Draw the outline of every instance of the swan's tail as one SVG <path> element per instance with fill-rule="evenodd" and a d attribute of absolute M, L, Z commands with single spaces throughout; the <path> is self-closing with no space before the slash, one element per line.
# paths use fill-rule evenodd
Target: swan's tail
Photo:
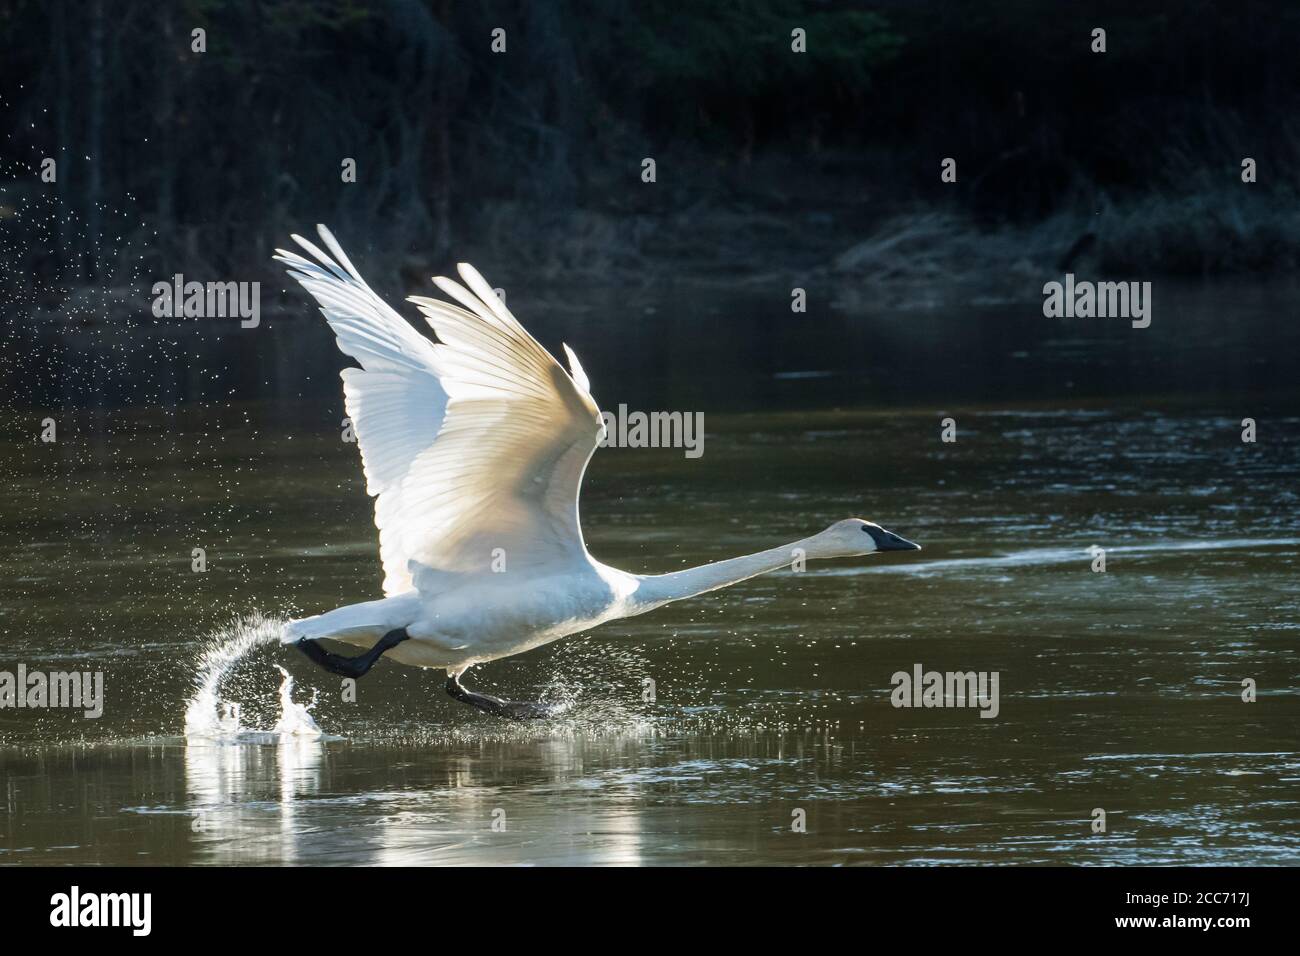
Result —
<path fill-rule="evenodd" d="M 410 625 L 416 618 L 418 611 L 418 597 L 414 591 L 397 597 L 345 606 L 319 615 L 288 621 L 280 631 L 280 644 L 292 644 L 301 639 L 331 638 L 367 648 L 390 630 Z"/>

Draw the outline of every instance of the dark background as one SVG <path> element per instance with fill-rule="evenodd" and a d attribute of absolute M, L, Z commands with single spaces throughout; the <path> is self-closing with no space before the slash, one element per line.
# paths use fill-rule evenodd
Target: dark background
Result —
<path fill-rule="evenodd" d="M 0 382 L 14 403 L 155 403 L 285 396 L 311 376 L 310 394 L 336 394 L 338 357 L 306 299 L 270 260 L 291 234 L 328 222 L 375 288 L 396 301 L 466 259 L 512 294 L 511 303 L 550 348 L 575 326 L 565 309 L 598 309 L 605 325 L 574 342 L 607 405 L 626 396 L 599 385 L 624 375 L 634 398 L 676 408 L 665 392 L 712 408 L 670 369 L 756 372 L 730 389 L 768 404 L 1064 397 L 1112 395 L 1138 384 L 1176 392 L 1282 386 L 1294 380 L 1283 297 L 1260 292 L 1294 273 L 1300 248 L 1297 196 L 1300 4 L 1259 0 L 1158 2 L 741 0 L 708 4 L 411 0 L 0 0 Z M 290 343 L 254 346 L 194 321 L 144 342 L 129 329 L 151 324 L 149 286 L 178 272 L 198 281 L 263 281 L 263 321 L 308 320 Z M 1083 361 L 1042 345 L 1041 287 L 1070 269 L 1084 278 L 1157 281 L 1156 331 L 1130 332 L 1124 322 L 1069 329 L 1106 340 Z M 868 315 L 869 311 L 942 307 L 950 324 Z M 693 354 L 673 320 L 725 341 Z M 855 380 L 836 341 L 859 350 L 872 372 Z M 814 347 L 781 338 L 794 320 L 823 336 Z M 790 288 L 810 289 L 808 317 L 791 319 Z M 1173 301 L 1195 310 L 1189 334 L 1170 325 Z M 1206 296 L 1160 282 L 1229 282 Z M 58 184 L 39 181 L 42 157 L 58 159 Z M 843 381 L 830 391 L 800 374 L 830 371 Z M 940 182 L 942 158 L 958 160 L 958 182 Z M 1093 27 L 1107 29 L 1107 53 L 1091 53 Z M 807 30 L 807 54 L 790 52 L 793 28 Z M 1258 162 L 1258 183 L 1240 181 L 1245 156 Z M 342 158 L 357 160 L 357 183 L 341 182 Z M 657 183 L 641 182 L 643 158 L 657 160 Z M 206 29 L 207 53 L 191 52 L 193 28 Z M 506 30 L 506 53 L 490 52 L 495 27 Z M 1200 353 L 1174 355 L 1192 337 Z"/>
<path fill-rule="evenodd" d="M 224 273 L 261 268 L 284 233 L 321 219 L 407 256 L 418 269 L 485 249 L 542 270 L 732 269 L 750 255 L 799 256 L 804 243 L 830 249 L 876 231 L 882 216 L 912 204 L 949 211 L 972 228 L 1031 223 L 1062 213 L 1084 218 L 1110 206 L 1162 217 L 1170 232 L 1160 241 L 1103 230 L 1098 236 L 1102 264 L 1182 273 L 1294 267 L 1299 233 L 1291 228 L 1296 160 L 1300 6 L 1286 2 L 1025 2 L 745 0 L 713 4 L 379 0 L 41 0 L 0 4 L 6 157 L 32 166 L 32 175 L 8 184 L 11 208 L 43 190 L 34 172 L 40 155 L 60 158 L 61 194 L 86 228 L 54 249 L 29 249 L 36 276 L 89 279 L 114 266 L 111 206 L 147 241 L 146 267 L 165 273 L 179 257 Z M 1261 181 L 1250 191 L 1240 189 L 1239 161 L 1256 158 Z M 650 155 L 659 165 L 658 189 L 641 188 L 639 163 Z M 958 158 L 958 184 L 939 183 L 939 160 Z M 339 181 L 344 156 L 358 160 L 358 184 Z M 1107 29 L 1108 53 L 1090 53 L 1090 30 Z M 1248 230 L 1233 225 L 1231 208 L 1261 213 Z M 792 28 L 807 29 L 808 54 L 790 52 Z M 190 30 L 206 29 L 208 53 L 190 52 Z M 507 53 L 489 52 L 494 27 L 507 30 Z"/>

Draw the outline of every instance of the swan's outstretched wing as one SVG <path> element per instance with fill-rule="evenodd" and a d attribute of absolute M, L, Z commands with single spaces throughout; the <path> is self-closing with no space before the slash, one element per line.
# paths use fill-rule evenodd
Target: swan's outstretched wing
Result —
<path fill-rule="evenodd" d="M 320 304 L 342 351 L 358 359 L 362 368 L 343 370 L 346 403 L 361 449 L 369 493 L 375 496 L 386 595 L 437 586 L 441 574 L 542 567 L 585 555 L 578 514 L 578 486 L 604 427 L 580 365 L 566 345 L 572 377 L 526 332 L 476 270 L 464 263 L 457 266 L 465 285 L 441 277 L 434 280 L 441 290 L 464 307 L 424 297 L 411 297 L 441 340 L 436 345 L 422 336 L 371 291 L 323 225 L 319 234 L 333 257 L 297 235 L 293 237 L 316 261 L 279 249 L 277 257 Z"/>

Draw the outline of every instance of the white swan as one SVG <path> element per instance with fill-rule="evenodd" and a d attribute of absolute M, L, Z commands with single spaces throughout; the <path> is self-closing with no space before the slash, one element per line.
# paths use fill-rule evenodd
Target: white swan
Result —
<path fill-rule="evenodd" d="M 360 447 L 368 491 L 374 498 L 386 597 L 287 623 L 280 637 L 335 673 L 360 677 L 384 654 L 403 664 L 447 670 L 447 693 L 490 713 L 516 718 L 546 715 L 547 707 L 472 693 L 458 679 L 470 666 L 523 652 L 555 640 L 790 565 L 800 553 L 808 559 L 864 555 L 875 551 L 916 550 L 920 547 L 860 518 L 843 520 L 810 537 L 761 552 L 667 574 L 638 576 L 607 566 L 588 554 L 579 524 L 578 495 L 583 474 L 604 427 L 579 361 L 567 344 L 568 374 L 517 321 L 484 279 L 468 263 L 457 266 L 465 285 L 440 277 L 432 281 L 457 304 L 411 296 L 438 337 L 438 345 L 421 335 L 369 288 L 327 229 L 317 226 L 328 254 L 300 236 L 292 237 L 313 259 L 280 249 L 276 257 L 320 304 L 342 351 L 362 366 L 342 370 L 345 401 Z M 351 658 L 327 652 L 315 642 L 327 637 L 369 650 Z"/>

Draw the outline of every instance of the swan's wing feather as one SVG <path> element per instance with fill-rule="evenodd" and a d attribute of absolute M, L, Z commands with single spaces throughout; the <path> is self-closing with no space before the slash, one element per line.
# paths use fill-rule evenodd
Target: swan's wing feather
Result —
<path fill-rule="evenodd" d="M 580 390 L 590 394 L 590 385 L 589 380 L 575 353 L 566 343 L 561 343 L 569 362 L 570 373 L 574 381 Z"/>
<path fill-rule="evenodd" d="M 289 266 L 289 274 L 296 279 L 317 299 L 322 311 L 335 333 L 340 350 L 361 362 L 363 368 L 398 367 L 429 373 L 433 345 L 377 296 L 350 266 L 345 270 L 307 240 L 295 235 L 294 239 L 321 261 L 313 262 L 293 252 L 278 248 L 275 258 Z M 320 227 L 329 244 L 336 245 L 326 229 Z"/>
<path fill-rule="evenodd" d="M 411 297 L 441 341 L 434 349 L 440 380 L 449 395 L 448 411 L 434 447 L 418 461 L 412 475 L 412 494 L 429 549 L 413 556 L 419 565 L 442 571 L 484 571 L 491 567 L 520 568 L 556 564 L 585 555 L 578 511 L 578 492 L 585 468 L 599 441 L 603 426 L 598 408 L 585 385 L 572 378 L 522 326 L 481 276 L 469 265 L 457 267 L 465 286 L 441 276 L 434 283 L 460 305 L 424 297 Z"/>
<path fill-rule="evenodd" d="M 375 496 L 386 594 L 436 586 L 450 573 L 485 571 L 504 560 L 505 569 L 542 566 L 585 554 L 576 501 L 582 477 L 603 428 L 584 373 L 567 345 L 572 377 L 522 327 L 479 273 L 464 263 L 458 269 L 467 286 L 440 277 L 434 283 L 460 305 L 421 297 L 412 298 L 440 338 L 436 345 L 421 335 L 370 290 L 327 229 L 318 227 L 329 254 L 301 237 L 293 237 L 316 261 L 280 249 L 278 257 L 320 304 L 344 352 L 360 360 L 362 368 L 343 372 L 345 398 L 363 456 L 368 491 Z"/>
<path fill-rule="evenodd" d="M 448 399 L 435 370 L 434 346 L 369 288 L 327 229 L 319 226 L 321 237 L 334 258 L 301 236 L 292 237 L 315 260 L 281 249 L 275 258 L 289 266 L 289 274 L 316 298 L 336 337 L 339 350 L 359 361 L 362 367 L 342 370 L 346 409 L 360 449 L 368 494 L 375 496 L 385 594 L 391 596 L 414 588 L 409 569 L 410 554 L 417 545 L 401 517 L 401 486 L 416 459 L 434 443 L 444 417 Z"/>

